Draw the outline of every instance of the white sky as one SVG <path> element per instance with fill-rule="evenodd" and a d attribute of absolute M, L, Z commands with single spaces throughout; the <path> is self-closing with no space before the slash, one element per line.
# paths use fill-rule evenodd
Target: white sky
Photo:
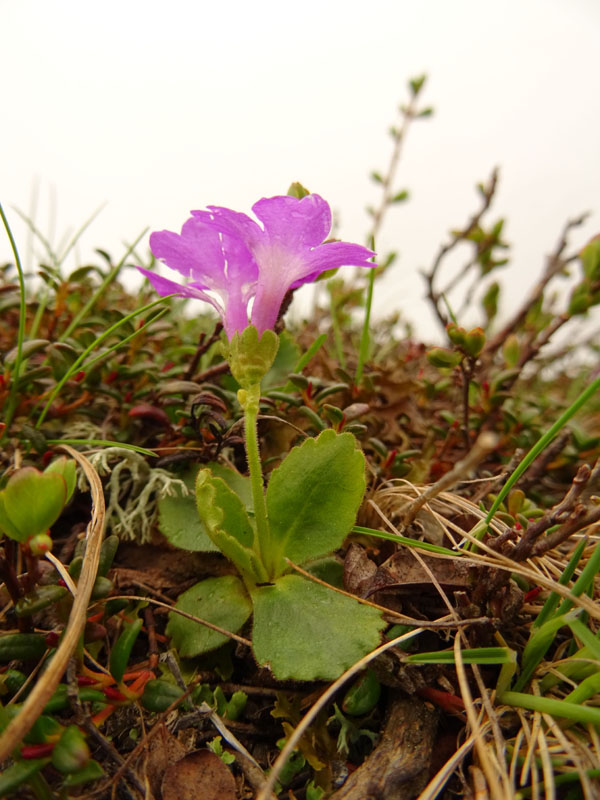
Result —
<path fill-rule="evenodd" d="M 430 264 L 448 229 L 462 225 L 478 202 L 473 187 L 500 164 L 501 184 L 493 216 L 505 216 L 514 264 L 502 277 L 512 287 L 503 309 L 518 301 L 534 278 L 566 219 L 589 209 L 594 215 L 573 240 L 580 245 L 600 230 L 600 61 L 600 3 L 595 0 L 351 0 L 212 0 L 102 0 L 0 0 L 1 129 L 0 196 L 27 264 L 30 238 L 11 207 L 34 214 L 37 226 L 56 244 L 79 227 L 102 202 L 108 204 L 77 247 L 79 262 L 91 259 L 94 246 L 108 250 L 116 260 L 143 228 L 179 230 L 191 210 L 215 203 L 247 212 L 258 198 L 284 192 L 297 179 L 329 201 L 340 219 L 339 236 L 363 243 L 369 222 L 364 207 L 379 197 L 368 176 L 372 169 L 385 170 L 392 143 L 385 131 L 395 122 L 398 103 L 407 101 L 406 79 L 426 71 L 430 77 L 422 101 L 436 108 L 435 117 L 415 124 L 407 139 L 397 186 L 410 188 L 412 198 L 389 215 L 377 249 L 397 248 L 402 254 L 375 305 L 382 312 L 400 307 L 424 336 L 436 332 L 417 270 Z M 0 237 L 0 261 L 12 257 L 4 235 Z"/>

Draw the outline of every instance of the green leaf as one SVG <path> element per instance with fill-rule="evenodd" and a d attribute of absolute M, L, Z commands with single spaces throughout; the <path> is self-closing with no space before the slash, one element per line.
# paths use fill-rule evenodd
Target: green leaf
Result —
<path fill-rule="evenodd" d="M 11 795 L 19 786 L 28 781 L 35 775 L 49 762 L 49 759 L 28 759 L 30 760 L 17 761 L 6 769 L 0 774 L 0 797 L 6 797 Z"/>
<path fill-rule="evenodd" d="M 0 637 L 0 664 L 9 661 L 38 661 L 48 649 L 44 637 L 41 633 L 7 633 Z"/>
<path fill-rule="evenodd" d="M 66 776 L 64 783 L 64 787 L 71 787 L 80 785 L 103 777 L 105 773 L 101 765 L 93 759 L 90 759 L 83 768 Z"/>
<path fill-rule="evenodd" d="M 49 606 L 62 599 L 68 593 L 66 588 L 55 584 L 38 586 L 18 599 L 15 605 L 15 612 L 17 616 L 21 618 L 31 616 Z"/>
<path fill-rule="evenodd" d="M 175 488 L 175 495 L 162 497 L 158 502 L 159 520 L 159 529 L 172 546 L 191 551 L 209 552 L 216 550 L 216 546 L 209 536 L 199 515 L 194 494 L 194 487 L 198 469 L 192 469 L 181 477 L 191 493 L 185 497 L 179 488 Z M 252 510 L 251 488 L 249 479 L 230 468 L 214 462 L 205 465 L 215 477 L 220 477 L 235 493 L 242 501 L 247 510 Z"/>
<path fill-rule="evenodd" d="M 211 470 L 203 469 L 198 472 L 195 485 L 197 510 L 206 527 L 208 534 L 213 538 L 214 532 L 223 529 L 245 547 L 252 548 L 254 543 L 254 533 L 247 513 L 242 502 L 238 496 L 221 478 L 214 476 Z"/>
<path fill-rule="evenodd" d="M 143 707 L 150 711 L 157 712 L 163 712 L 176 700 L 184 694 L 183 689 L 176 685 L 167 681 L 154 679 L 147 682 L 141 700 Z"/>
<path fill-rule="evenodd" d="M 226 575 L 201 581 L 179 596 L 175 608 L 184 611 L 233 633 L 237 633 L 252 614 L 252 602 L 241 580 L 237 576 Z M 167 634 L 171 636 L 180 656 L 184 658 L 193 657 L 217 648 L 229 641 L 228 637 L 201 624 L 172 613 L 167 626 Z"/>
<path fill-rule="evenodd" d="M 196 496 L 197 510 L 210 538 L 221 552 L 234 563 L 246 581 L 250 583 L 266 581 L 268 577 L 255 549 L 255 533 L 245 508 L 237 494 L 233 492 L 221 478 L 214 477 L 209 469 L 201 469 L 196 480 Z"/>
<path fill-rule="evenodd" d="M 409 80 L 409 86 L 411 91 L 414 96 L 418 95 L 426 81 L 428 75 L 424 74 L 423 75 L 417 76 Z"/>
<path fill-rule="evenodd" d="M 338 434 L 329 429 L 322 432 L 317 439 L 307 439 L 301 446 L 293 448 L 281 465 L 272 473 L 266 495 L 267 509 L 274 555 L 279 558 L 287 557 L 298 563 L 327 554 L 339 547 L 353 526 L 365 490 L 364 457 L 351 434 Z"/>
<path fill-rule="evenodd" d="M 368 669 L 360 675 L 360 676 L 346 693 L 342 704 L 342 708 L 344 712 L 353 716 L 360 716 L 371 712 L 378 702 L 381 694 L 381 685 L 372 669 Z"/>
<path fill-rule="evenodd" d="M 126 624 L 117 641 L 111 650 L 110 661 L 109 665 L 111 674 L 117 683 L 121 681 L 125 672 L 133 646 L 141 630 L 143 623 L 142 618 L 137 618 L 131 622 Z"/>
<path fill-rule="evenodd" d="M 513 663 L 514 659 L 514 652 L 507 647 L 484 647 L 480 648 L 466 649 L 461 651 L 461 659 L 463 663 L 486 664 L 502 664 Z M 441 664 L 455 664 L 455 655 L 453 650 L 442 650 L 415 654 L 409 656 L 405 659 L 407 663 L 426 664 L 430 663 Z"/>
<path fill-rule="evenodd" d="M 56 473 L 62 475 L 66 483 L 67 493 L 65 503 L 71 499 L 76 486 L 77 477 L 75 460 L 62 456 L 55 460 L 45 469 L 44 474 L 49 474 Z"/>
<path fill-rule="evenodd" d="M 287 379 L 288 375 L 294 371 L 301 354 L 300 349 L 291 335 L 287 331 L 283 331 L 279 337 L 279 348 L 273 364 L 261 382 L 261 390 L 263 393 L 270 388 L 284 384 Z"/>
<path fill-rule="evenodd" d="M 52 753 L 52 764 L 56 769 L 65 774 L 76 773 L 83 769 L 90 760 L 90 751 L 83 732 L 75 725 L 69 725 L 63 732 Z"/>
<path fill-rule="evenodd" d="M 392 203 L 398 203 L 405 202 L 409 197 L 409 191 L 405 189 L 400 191 L 393 196 L 391 200 Z"/>
<path fill-rule="evenodd" d="M 44 533 L 55 523 L 62 511 L 67 498 L 67 483 L 60 473 L 42 473 L 33 467 L 24 467 L 13 474 L 4 489 L 0 494 L 0 527 L 9 537 L 21 542 L 39 533 Z"/>
<path fill-rule="evenodd" d="M 381 630 L 386 624 L 377 610 L 297 575 L 284 575 L 272 585 L 256 587 L 252 593 L 254 605 L 253 648 L 255 656 L 261 665 L 270 667 L 278 680 L 333 680 L 356 661 L 379 645 Z"/>
<path fill-rule="evenodd" d="M 542 697 L 514 691 L 508 691 L 503 694 L 501 700 L 503 704 L 527 709 L 550 715 L 554 717 L 560 717 L 573 720 L 582 724 L 591 724 L 600 727 L 600 708 L 573 703 L 555 699 Z"/>

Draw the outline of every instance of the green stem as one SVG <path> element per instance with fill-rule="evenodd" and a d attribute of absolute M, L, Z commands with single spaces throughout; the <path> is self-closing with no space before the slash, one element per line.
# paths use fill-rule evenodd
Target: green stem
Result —
<path fill-rule="evenodd" d="M 337 308 L 333 296 L 330 296 L 330 313 L 335 345 L 338 361 L 342 369 L 346 370 L 346 363 L 343 348 L 343 343 L 340 326 Z"/>
<path fill-rule="evenodd" d="M 368 358 L 371 345 L 370 332 L 370 322 L 376 267 L 372 268 L 369 273 L 366 303 L 365 304 L 365 314 L 361 336 L 359 351 L 359 357 L 355 377 L 355 386 L 358 387 L 362 379 L 363 371 L 365 363 Z M 371 237 L 371 249 L 374 249 L 374 237 Z"/>
<path fill-rule="evenodd" d="M 0 205 L 0 215 L 10 242 L 15 260 L 15 264 L 18 274 L 20 293 L 20 310 L 17 341 L 17 353 L 10 385 L 10 392 L 6 411 L 4 417 L 5 426 L 0 433 L 0 442 L 9 431 L 18 403 L 18 396 L 17 392 L 18 380 L 22 365 L 22 350 L 25 337 L 26 304 L 24 275 L 16 243 L 9 224 L 1 204 Z"/>
<path fill-rule="evenodd" d="M 257 542 L 259 555 L 270 576 L 272 573 L 270 561 L 269 544 L 270 535 L 265 497 L 261 462 L 260 458 L 257 427 L 257 421 L 260 397 L 260 384 L 255 384 L 245 391 L 245 395 L 243 399 L 244 415 L 244 429 L 247 459 L 254 507 L 254 515 L 256 526 Z"/>

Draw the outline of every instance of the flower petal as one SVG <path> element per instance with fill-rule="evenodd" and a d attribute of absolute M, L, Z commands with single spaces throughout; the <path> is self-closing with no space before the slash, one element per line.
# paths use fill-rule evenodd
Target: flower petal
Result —
<path fill-rule="evenodd" d="M 150 239 L 150 247 L 155 257 L 162 260 L 170 267 L 178 271 L 185 277 L 190 277 L 213 288 L 224 283 L 224 270 L 225 266 L 220 237 L 216 231 L 191 218 L 183 226 L 180 234 L 165 230 L 151 234 Z"/>
<path fill-rule="evenodd" d="M 223 307 L 218 300 L 202 290 L 205 287 L 200 284 L 181 284 L 164 277 L 138 266 L 137 269 L 148 278 L 159 295 L 164 297 L 173 294 L 188 298 L 199 299 L 208 303 L 213 306 L 220 316 L 224 317 L 224 311 Z"/>
<path fill-rule="evenodd" d="M 332 221 L 330 208 L 327 202 L 317 194 L 310 194 L 301 199 L 289 196 L 278 196 L 260 199 L 251 209 L 262 223 L 271 243 L 284 247 L 289 250 L 297 250 L 320 245 L 329 234 Z"/>
<path fill-rule="evenodd" d="M 303 270 L 296 269 L 296 276 L 290 288 L 296 288 L 305 283 L 314 281 L 322 272 L 344 266 L 353 266 L 373 268 L 377 265 L 370 260 L 377 254 L 367 248 L 360 245 L 342 242 L 329 242 L 318 247 L 305 254 L 303 261 Z"/>
<path fill-rule="evenodd" d="M 261 240 L 264 234 L 259 225 L 246 214 L 222 207 L 216 206 L 207 206 L 208 210 L 191 210 L 193 218 L 220 233 L 236 237 L 250 247 Z"/>

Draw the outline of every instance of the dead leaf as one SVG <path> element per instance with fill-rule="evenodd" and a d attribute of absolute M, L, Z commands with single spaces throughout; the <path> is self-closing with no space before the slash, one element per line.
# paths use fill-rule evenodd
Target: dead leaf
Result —
<path fill-rule="evenodd" d="M 182 743 L 162 725 L 158 733 L 150 738 L 147 745 L 148 749 L 139 760 L 144 763 L 138 765 L 138 771 L 144 768 L 152 792 L 155 797 L 160 797 L 162 779 L 166 770 L 185 756 L 186 750 Z"/>
<path fill-rule="evenodd" d="M 368 556 L 365 549 L 356 543 L 352 543 L 347 550 L 344 561 L 344 574 L 343 579 L 345 588 L 350 592 L 364 598 L 370 589 L 374 576 L 377 571 L 377 565 Z"/>
<path fill-rule="evenodd" d="M 221 800 L 236 800 L 236 784 L 232 773 L 219 756 L 207 749 L 201 749 L 193 752 L 173 764 L 166 770 L 162 782 L 162 800 Z"/>
<path fill-rule="evenodd" d="M 378 568 L 368 592 L 369 596 L 378 591 L 387 590 L 392 590 L 396 593 L 406 593 L 413 594 L 415 589 L 437 591 L 434 586 L 428 573 L 410 551 L 406 548 L 401 548 Z M 421 558 L 443 588 L 447 590 L 467 589 L 471 584 L 473 567 L 465 562 L 464 559 L 438 558 L 421 554 Z"/>

